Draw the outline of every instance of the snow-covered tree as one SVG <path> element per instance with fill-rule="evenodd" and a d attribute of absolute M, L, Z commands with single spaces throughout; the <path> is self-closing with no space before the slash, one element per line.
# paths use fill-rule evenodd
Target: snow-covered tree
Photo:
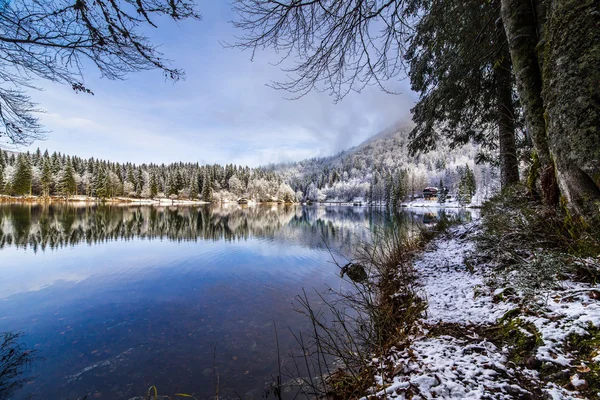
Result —
<path fill-rule="evenodd" d="M 66 164 L 63 172 L 58 183 L 58 187 L 60 194 L 68 197 L 76 194 L 77 187 L 73 167 L 69 160 Z"/>
<path fill-rule="evenodd" d="M 11 193 L 17 195 L 22 195 L 31 194 L 32 184 L 32 170 L 30 162 L 27 156 L 23 154 L 19 154 L 17 158 L 16 168 L 12 177 L 11 186 Z"/>

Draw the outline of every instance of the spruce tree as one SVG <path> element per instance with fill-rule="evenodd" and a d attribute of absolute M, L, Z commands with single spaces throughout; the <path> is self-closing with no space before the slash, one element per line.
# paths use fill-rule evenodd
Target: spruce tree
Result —
<path fill-rule="evenodd" d="M 395 187 L 395 193 L 396 203 L 401 204 L 404 199 L 405 198 L 407 193 L 406 189 L 404 172 L 400 171 L 398 175 L 397 181 Z"/>
<path fill-rule="evenodd" d="M 103 167 L 99 167 L 101 168 L 97 168 L 95 177 L 94 178 L 94 189 L 96 197 L 103 199 L 108 196 L 107 179 L 107 173 Z"/>
<path fill-rule="evenodd" d="M 132 166 L 129 164 L 127 168 L 127 176 L 126 181 L 130 183 L 134 189 L 135 191 L 136 185 L 136 180 Z"/>
<path fill-rule="evenodd" d="M 461 205 L 469 204 L 474 196 L 476 189 L 475 177 L 471 169 L 466 165 L 464 170 L 462 170 L 459 185 L 458 200 Z"/>
<path fill-rule="evenodd" d="M 76 194 L 77 188 L 76 182 L 74 174 L 74 170 L 71 162 L 67 160 L 65 167 L 58 184 L 60 193 L 63 195 L 68 197 Z"/>
<path fill-rule="evenodd" d="M 196 177 L 195 176 L 191 179 L 190 188 L 190 194 L 189 192 L 190 199 L 196 200 L 198 198 L 199 194 L 199 190 L 197 182 L 198 181 Z"/>
<path fill-rule="evenodd" d="M 212 200 L 212 186 L 211 177 L 209 173 L 206 173 L 203 180 L 202 196 L 202 200 L 207 202 L 211 202 Z"/>
<path fill-rule="evenodd" d="M 393 188 L 393 182 L 392 178 L 390 174 L 388 174 L 385 184 L 385 201 L 387 206 L 392 206 Z"/>
<path fill-rule="evenodd" d="M 11 190 L 12 194 L 17 195 L 22 195 L 31 194 L 32 184 L 32 169 L 29 160 L 27 156 L 23 154 L 19 154 L 17 161 L 16 168 L 11 184 Z"/>
<path fill-rule="evenodd" d="M 0 161 L 0 194 L 4 193 L 4 171 L 4 166 L 2 162 Z M 0 160 L 2 159 L 1 154 L 0 155 Z"/>
<path fill-rule="evenodd" d="M 141 196 L 143 189 L 145 183 L 142 169 L 140 168 L 139 167 L 138 171 L 135 188 L 136 194 L 139 198 Z"/>
<path fill-rule="evenodd" d="M 158 185 L 156 175 L 154 171 L 153 170 L 150 174 L 150 182 L 149 186 L 150 190 L 150 198 L 155 198 L 158 193 Z"/>
<path fill-rule="evenodd" d="M 438 197 L 438 202 L 439 204 L 443 204 L 446 203 L 448 190 L 444 185 L 443 181 L 441 178 L 440 180 L 438 192 L 437 199 Z"/>
<path fill-rule="evenodd" d="M 51 166 L 49 158 L 44 157 L 44 160 L 42 166 L 42 175 L 40 180 L 42 188 L 42 195 L 45 197 L 49 197 L 53 180 Z"/>

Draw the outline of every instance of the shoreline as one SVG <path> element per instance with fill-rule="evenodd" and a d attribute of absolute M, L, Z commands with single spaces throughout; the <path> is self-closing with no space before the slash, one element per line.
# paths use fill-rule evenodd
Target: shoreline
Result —
<path fill-rule="evenodd" d="M 405 399 L 417 393 L 425 398 L 470 397 L 511 398 L 515 397 L 561 399 L 585 399 L 594 389 L 594 375 L 600 362 L 600 349 L 590 355 L 575 350 L 573 343 L 584 340 L 596 343 L 600 327 L 600 292 L 597 286 L 567 277 L 560 278 L 555 286 L 539 293 L 527 302 L 508 283 L 492 284 L 497 273 L 492 266 L 472 258 L 477 250 L 475 238 L 481 231 L 482 221 L 454 226 L 434 238 L 411 262 L 417 272 L 416 282 L 427 305 L 426 313 L 417 324 L 417 332 L 404 345 L 398 343 L 379 354 L 374 354 L 369 364 L 375 373 L 373 384 L 360 399 Z"/>
<path fill-rule="evenodd" d="M 102 199 L 94 197 L 78 195 L 69 197 L 59 196 L 41 197 L 43 196 L 16 196 L 0 195 L 0 204 L 14 203 L 17 204 L 48 204 L 52 203 L 83 204 L 106 204 L 129 205 L 152 205 L 163 206 L 196 205 L 223 204 L 229 205 L 233 204 L 242 206 L 263 205 L 292 205 L 315 206 L 335 206 L 369 208 L 382 208 L 387 206 L 383 204 L 372 204 L 348 202 L 287 202 L 264 202 L 250 201 L 246 203 L 239 203 L 236 201 L 225 201 L 209 202 L 200 200 L 180 199 L 168 199 L 164 198 L 146 199 L 119 196 L 119 197 Z M 478 205 L 471 204 L 465 205 L 460 205 L 456 203 L 441 204 L 433 202 L 419 202 L 403 203 L 397 206 L 398 209 L 426 208 L 437 209 L 477 209 L 482 208 Z"/>
<path fill-rule="evenodd" d="M 70 196 L 72 197 L 56 196 L 45 197 L 39 196 L 23 196 L 19 197 L 15 196 L 0 195 L 0 204 L 58 204 L 62 203 L 69 204 L 102 204 L 129 205 L 133 206 L 142 205 L 170 206 L 189 205 L 207 205 L 214 204 L 247 206 L 260 204 L 269 205 L 295 205 L 300 203 L 259 202 L 239 203 L 235 201 L 229 201 L 209 202 L 200 200 L 156 198 L 154 199 L 142 199 L 126 197 L 118 197 L 102 199 L 94 197 L 84 196 Z"/>

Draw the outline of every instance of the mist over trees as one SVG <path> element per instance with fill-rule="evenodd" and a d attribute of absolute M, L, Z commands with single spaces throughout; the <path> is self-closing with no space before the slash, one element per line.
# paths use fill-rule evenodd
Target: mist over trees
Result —
<path fill-rule="evenodd" d="M 271 48 L 293 65 L 287 69 L 289 81 L 273 84 L 300 97 L 314 89 L 328 91 L 337 101 L 353 90 L 359 90 L 372 83 L 386 90 L 386 82 L 401 75 L 409 67 L 412 87 L 420 93 L 420 101 L 413 110 L 417 126 L 413 136 L 415 150 L 426 152 L 438 144 L 440 135 L 455 141 L 476 140 L 499 147 L 493 154 L 500 159 L 503 185 L 509 186 L 517 180 L 517 131 L 523 119 L 525 128 L 521 133 L 527 156 L 521 159 L 532 195 L 539 197 L 549 206 L 556 206 L 560 197 L 572 215 L 585 220 L 597 218 L 600 205 L 600 81 L 600 29 L 600 3 L 593 0 L 536 0 L 532 1 L 502 0 L 483 3 L 472 0 L 444 1 L 440 0 L 378 1 L 303 1 L 239 0 L 235 3 L 239 18 L 234 24 L 243 32 L 236 46 L 254 51 Z"/>
<path fill-rule="evenodd" d="M 440 145 L 426 154 L 410 155 L 409 150 L 411 127 L 396 126 L 375 136 L 358 146 L 331 157 L 309 159 L 298 162 L 255 168 L 232 165 L 200 165 L 196 163 L 148 164 L 116 163 L 92 158 L 86 159 L 75 156 L 37 151 L 33 153 L 13 153 L 0 150 L 0 194 L 19 196 L 25 195 L 70 197 L 80 195 L 105 199 L 120 197 L 147 199 L 162 199 L 201 200 L 209 202 L 234 201 L 243 198 L 259 202 L 277 201 L 290 202 L 347 202 L 360 201 L 365 204 L 396 206 L 403 202 L 421 198 L 423 190 L 428 186 L 435 186 L 442 180 L 449 196 L 463 204 L 479 203 L 499 190 L 499 169 L 491 164 L 476 165 L 472 160 L 480 150 L 479 145 L 469 144 L 452 149 L 447 145 Z M 467 191 L 464 180 L 469 182 Z"/>
<path fill-rule="evenodd" d="M 358 146 L 331 157 L 309 159 L 295 163 L 269 166 L 269 169 L 280 175 L 303 200 L 315 202 L 349 202 L 360 200 L 365 203 L 376 204 L 397 205 L 401 202 L 421 197 L 423 190 L 428 186 L 437 186 L 442 179 L 448 191 L 448 196 L 458 200 L 459 192 L 463 193 L 464 205 L 473 202 L 480 203 L 484 199 L 490 197 L 499 190 L 499 169 L 491 163 L 475 164 L 473 160 L 481 149 L 479 145 L 469 144 L 451 149 L 449 144 L 440 143 L 437 148 L 425 154 L 411 155 L 409 149 L 411 127 L 396 126 L 375 136 Z M 468 190 L 460 191 L 461 180 L 469 179 Z"/>

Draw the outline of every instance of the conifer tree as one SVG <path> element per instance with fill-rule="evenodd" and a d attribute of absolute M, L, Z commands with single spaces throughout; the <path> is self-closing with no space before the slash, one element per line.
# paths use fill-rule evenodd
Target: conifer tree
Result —
<path fill-rule="evenodd" d="M 206 173 L 203 180 L 202 196 L 202 200 L 208 202 L 212 201 L 212 185 L 210 173 Z"/>
<path fill-rule="evenodd" d="M 405 175 L 403 171 L 401 171 L 398 175 L 397 182 L 395 186 L 396 200 L 397 203 L 401 203 L 404 199 L 405 198 L 407 193 L 405 181 Z"/>
<path fill-rule="evenodd" d="M 385 199 L 386 205 L 391 206 L 392 206 L 393 188 L 393 183 L 392 178 L 390 174 L 386 177 L 385 188 Z"/>
<path fill-rule="evenodd" d="M 458 200 L 461 205 L 469 204 L 471 201 L 474 194 L 475 194 L 476 188 L 475 178 L 473 173 L 470 169 L 468 165 L 466 165 L 464 170 L 462 170 L 459 184 L 458 195 Z"/>
<path fill-rule="evenodd" d="M 438 202 L 439 204 L 443 204 L 446 203 L 448 190 L 444 185 L 443 181 L 441 178 L 439 184 L 437 199 L 438 197 Z"/>
<path fill-rule="evenodd" d="M 44 160 L 42 166 L 42 174 L 41 179 L 42 195 L 45 197 L 49 197 L 53 180 L 51 166 L 49 158 L 44 157 Z"/>
<path fill-rule="evenodd" d="M 141 196 L 145 182 L 142 169 L 140 168 L 139 167 L 138 171 L 135 188 L 136 194 L 139 198 Z"/>
<path fill-rule="evenodd" d="M 150 181 L 149 185 L 150 191 L 150 198 L 155 198 L 158 193 L 158 185 L 156 175 L 154 171 L 153 170 L 150 174 Z"/>
<path fill-rule="evenodd" d="M 29 159 L 25 154 L 19 154 L 17 160 L 16 168 L 11 184 L 11 190 L 12 194 L 17 195 L 22 195 L 31 194 L 32 184 L 32 171 Z"/>
<path fill-rule="evenodd" d="M 107 179 L 107 172 L 104 168 L 100 167 L 96 171 L 94 182 L 94 189 L 96 197 L 103 199 L 108 196 Z"/>
<path fill-rule="evenodd" d="M 173 195 L 177 195 L 178 193 L 176 181 L 174 173 L 170 173 L 168 177 L 167 188 L 167 195 L 169 196 Z"/>
<path fill-rule="evenodd" d="M 60 193 L 63 195 L 68 197 L 75 194 L 77 189 L 74 173 L 74 170 L 71 162 L 67 160 L 65 167 L 58 184 Z"/>
<path fill-rule="evenodd" d="M 196 200 L 198 198 L 199 194 L 199 190 L 196 177 L 195 176 L 191 179 L 190 188 L 190 194 L 189 192 L 190 199 Z"/>
<path fill-rule="evenodd" d="M 1 153 L 0 155 L 0 194 L 4 193 L 4 188 L 5 184 L 4 179 L 4 165 L 1 160 L 2 160 Z"/>

